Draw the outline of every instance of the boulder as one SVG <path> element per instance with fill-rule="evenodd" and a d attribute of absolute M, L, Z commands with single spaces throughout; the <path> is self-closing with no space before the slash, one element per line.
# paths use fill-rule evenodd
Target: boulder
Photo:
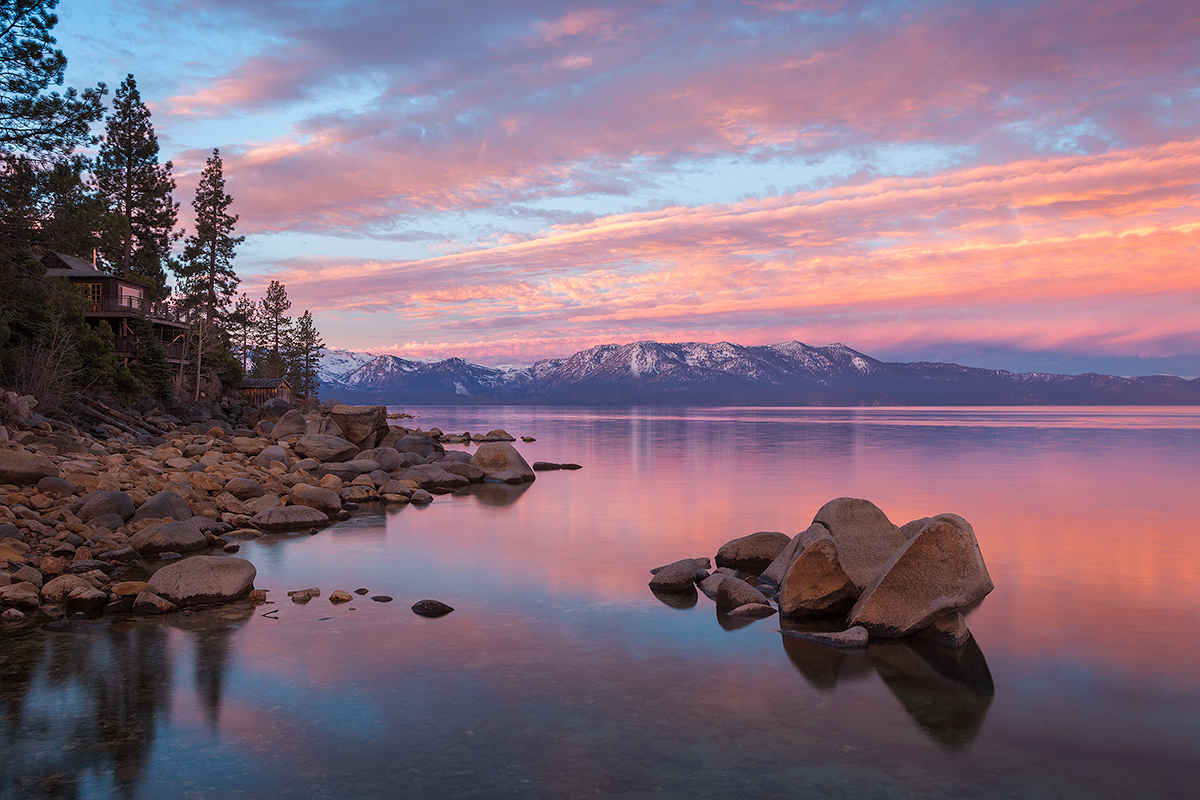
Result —
<path fill-rule="evenodd" d="M 46 493 L 59 497 L 67 497 L 78 493 L 77 487 L 69 481 L 62 478 L 51 476 L 40 479 L 37 483 L 37 488 L 39 492 Z"/>
<path fill-rule="evenodd" d="M 454 608 L 440 601 L 431 599 L 423 599 L 414 604 L 411 608 L 413 612 L 419 615 L 427 617 L 439 617 L 452 612 Z"/>
<path fill-rule="evenodd" d="M 263 531 L 278 531 L 299 530 L 312 527 L 321 527 L 330 523 L 329 517 L 323 512 L 309 506 L 297 505 L 271 507 L 256 514 L 250 520 L 250 524 L 254 525 Z"/>
<path fill-rule="evenodd" d="M 971 606 L 995 588 L 983 560 L 973 529 L 965 519 L 953 514 L 943 514 L 932 518 L 885 563 L 878 576 L 862 595 L 849 614 L 850 625 L 863 625 L 873 636 L 892 638 L 903 636 L 928 627 L 953 612 Z"/>
<path fill-rule="evenodd" d="M 963 648 L 972 635 L 967 626 L 964 617 L 959 612 L 954 612 L 936 622 L 932 625 L 917 632 L 918 637 L 924 638 L 955 649 Z"/>
<path fill-rule="evenodd" d="M 729 541 L 720 547 L 715 557 L 715 564 L 722 566 L 759 572 L 767 568 L 791 540 L 785 533 L 771 531 L 762 531 Z"/>
<path fill-rule="evenodd" d="M 521 482 L 530 482 L 536 480 L 536 475 L 530 466 L 511 443 L 505 442 L 488 442 L 480 445 L 472 457 L 471 464 L 484 472 L 487 476 L 510 482 L 514 476 Z"/>
<path fill-rule="evenodd" d="M 298 437 L 307 434 L 308 421 L 298 409 L 292 409 L 283 415 L 270 431 L 270 438 L 278 440 L 294 436 Z"/>
<path fill-rule="evenodd" d="M 294 410 L 295 407 L 288 402 L 279 398 L 271 398 L 263 403 L 259 408 L 259 419 L 273 423 L 277 423 L 288 411 Z"/>
<path fill-rule="evenodd" d="M 656 571 L 649 583 L 650 588 L 659 591 L 676 592 L 692 590 L 697 581 L 707 576 L 707 572 L 699 567 L 695 559 L 683 559 L 661 568 Z"/>
<path fill-rule="evenodd" d="M 375 462 L 378 468 L 388 472 L 401 468 L 404 464 L 400 453 L 393 448 L 378 447 L 358 453 L 354 460 L 367 460 Z"/>
<path fill-rule="evenodd" d="M 252 589 L 257 570 L 248 560 L 234 557 L 212 556 L 194 556 L 171 564 L 157 571 L 147 582 L 152 592 L 180 606 L 185 606 L 217 602 L 228 602 L 248 593 Z"/>
<path fill-rule="evenodd" d="M 770 616 L 776 613 L 776 610 L 766 602 L 760 603 L 749 603 L 735 608 L 727 612 L 727 616 L 748 618 L 755 619 Z"/>
<path fill-rule="evenodd" d="M 860 595 L 857 587 L 841 567 L 836 543 L 823 527 L 815 524 L 797 536 L 805 547 L 790 564 L 781 586 L 778 599 L 781 616 L 797 616 L 843 613 L 851 608 Z"/>
<path fill-rule="evenodd" d="M 700 582 L 699 588 L 720 607 L 734 608 L 748 604 L 762 604 L 768 602 L 766 597 L 751 585 L 735 577 L 722 573 L 714 573 Z"/>
<path fill-rule="evenodd" d="M 353 601 L 353 596 L 349 593 L 341 589 L 333 591 L 330 595 L 329 600 L 332 604 L 338 604 Z"/>
<path fill-rule="evenodd" d="M 78 588 L 92 589 L 96 588 L 91 582 L 79 575 L 60 575 L 45 583 L 41 591 L 43 601 L 53 603 L 62 603 L 72 591 Z"/>
<path fill-rule="evenodd" d="M 8 586 L 0 587 L 0 607 L 7 607 L 25 610 L 38 610 L 40 603 L 39 588 L 28 582 L 19 582 Z"/>
<path fill-rule="evenodd" d="M 208 544 L 204 533 L 190 521 L 172 521 L 149 526 L 130 537 L 127 544 L 144 556 L 160 554 L 166 552 L 188 552 L 205 548 Z"/>
<path fill-rule="evenodd" d="M 828 646 L 843 649 L 855 649 L 867 647 L 869 640 L 869 632 L 861 626 L 853 626 L 844 631 L 838 632 L 792 631 L 783 631 L 785 634 L 815 642 Z"/>
<path fill-rule="evenodd" d="M 397 441 L 394 447 L 399 453 L 413 453 L 420 456 L 427 461 L 429 457 L 436 454 L 440 456 L 445 452 L 444 446 L 439 442 L 433 439 L 429 435 L 422 433 L 411 433 L 404 436 Z"/>
<path fill-rule="evenodd" d="M 906 540 L 898 527 L 891 523 L 880 509 L 867 500 L 843 497 L 831 501 L 823 506 L 814 517 L 813 522 L 822 524 L 830 533 L 836 545 L 841 567 L 861 591 L 873 582 L 884 565 Z"/>
<path fill-rule="evenodd" d="M 108 595 L 104 592 L 89 586 L 75 588 L 65 597 L 65 605 L 68 610 L 90 610 L 104 607 L 108 602 Z"/>
<path fill-rule="evenodd" d="M 313 458 L 322 462 L 342 462 L 353 458 L 359 451 L 358 447 L 345 439 L 333 436 L 314 434 L 307 434 L 299 439 L 295 446 L 295 451 L 302 457 Z"/>
<path fill-rule="evenodd" d="M 272 492 L 261 495 L 244 502 L 243 505 L 249 515 L 257 514 L 268 509 L 276 508 L 282 505 L 282 499 L 279 495 Z"/>
<path fill-rule="evenodd" d="M 373 448 L 378 440 L 382 439 L 388 432 L 385 406 L 358 406 L 334 405 L 329 414 L 329 418 L 338 425 L 344 437 L 349 441 L 367 448 Z"/>
<path fill-rule="evenodd" d="M 269 445 L 253 458 L 253 464 L 265 470 L 269 470 L 274 463 L 278 463 L 287 468 L 288 463 L 287 452 L 281 445 Z"/>
<path fill-rule="evenodd" d="M 132 499 L 123 491 L 97 491 L 90 494 L 76 513 L 80 520 L 87 522 L 94 518 L 109 514 L 116 514 L 123 520 L 128 520 L 135 514 L 135 509 Z"/>
<path fill-rule="evenodd" d="M 467 462 L 455 461 L 443 461 L 441 463 L 445 472 L 466 478 L 471 483 L 479 483 L 483 481 L 487 474 L 481 469 Z"/>
<path fill-rule="evenodd" d="M 341 498 L 338 493 L 330 489 L 301 483 L 294 486 L 291 492 L 291 501 L 294 505 L 305 506 L 321 511 L 329 517 L 335 516 L 342 508 Z"/>
<path fill-rule="evenodd" d="M 307 427 L 305 431 L 306 435 L 327 435 L 341 438 L 345 438 L 339 426 L 332 419 L 319 417 L 317 418 L 308 420 Z"/>
<path fill-rule="evenodd" d="M 812 540 L 812 538 L 823 533 L 827 534 L 827 529 L 814 522 L 807 530 L 793 537 L 764 571 L 759 576 L 759 580 L 777 588 L 781 586 L 792 563 L 796 558 Z"/>
<path fill-rule="evenodd" d="M 129 522 L 136 522 L 142 519 L 163 519 L 169 517 L 177 521 L 187 520 L 192 516 L 192 512 L 183 497 L 173 491 L 165 490 L 152 496 L 144 502 L 132 516 Z"/>
<path fill-rule="evenodd" d="M 41 456 L 32 454 L 20 449 L 0 449 L 0 484 L 12 484 L 18 486 L 26 486 L 36 484 L 45 477 L 58 477 L 59 469 L 49 460 Z"/>

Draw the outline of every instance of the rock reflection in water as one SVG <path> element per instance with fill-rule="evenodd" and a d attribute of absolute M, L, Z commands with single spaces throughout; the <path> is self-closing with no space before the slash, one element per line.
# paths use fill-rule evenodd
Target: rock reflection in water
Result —
<path fill-rule="evenodd" d="M 172 693 L 172 656 L 168 625 L 164 620 L 119 621 L 61 626 L 55 630 L 41 629 L 4 640 L 0 653 L 0 798 L 77 797 L 88 793 L 83 784 L 99 775 L 111 775 L 113 796 L 134 797 L 151 761 L 157 732 L 166 720 Z M 243 608 L 172 617 L 169 626 L 191 631 L 196 635 L 196 687 L 211 723 L 217 721 L 230 644 L 228 640 L 236 617 L 248 618 L 253 610 L 247 603 Z"/>
<path fill-rule="evenodd" d="M 669 607 L 681 610 L 687 610 L 695 607 L 698 601 L 698 593 L 695 587 L 689 587 L 687 590 L 679 592 L 670 592 L 658 590 L 651 588 L 651 592 L 660 602 Z"/>
<path fill-rule="evenodd" d="M 913 637 L 895 640 L 873 642 L 864 650 L 841 650 L 796 637 L 781 630 L 784 650 L 796 668 L 813 687 L 829 692 L 842 682 L 861 679 L 876 672 L 920 729 L 935 743 L 952 750 L 969 745 L 978 734 L 994 696 L 994 684 L 982 652 L 973 637 L 958 650 Z"/>
<path fill-rule="evenodd" d="M 493 482 L 484 482 L 469 485 L 452 493 L 456 496 L 472 496 L 482 505 L 497 506 L 509 506 L 516 502 L 533 485 L 532 483 L 512 484 Z"/>

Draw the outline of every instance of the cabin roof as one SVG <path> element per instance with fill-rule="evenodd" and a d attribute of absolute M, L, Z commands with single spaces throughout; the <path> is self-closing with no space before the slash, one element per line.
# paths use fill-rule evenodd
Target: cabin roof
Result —
<path fill-rule="evenodd" d="M 47 267 L 46 277 L 88 278 L 97 279 L 111 276 L 101 272 L 90 262 L 78 257 L 51 251 L 42 256 L 41 262 Z"/>
<path fill-rule="evenodd" d="M 290 388 L 292 384 L 285 378 L 247 378 L 242 381 L 237 388 L 242 389 L 267 389 L 276 388 L 285 384 Z"/>

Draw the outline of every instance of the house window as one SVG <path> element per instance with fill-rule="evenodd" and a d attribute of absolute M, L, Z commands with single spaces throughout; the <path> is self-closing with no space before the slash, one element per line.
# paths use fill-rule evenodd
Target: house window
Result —
<path fill-rule="evenodd" d="M 84 283 L 80 285 L 87 302 L 93 311 L 98 311 L 100 306 L 101 288 L 101 283 Z"/>
<path fill-rule="evenodd" d="M 121 305 L 131 308 L 135 308 L 140 307 L 143 294 L 143 290 L 139 288 L 135 288 L 122 285 L 120 287 Z"/>

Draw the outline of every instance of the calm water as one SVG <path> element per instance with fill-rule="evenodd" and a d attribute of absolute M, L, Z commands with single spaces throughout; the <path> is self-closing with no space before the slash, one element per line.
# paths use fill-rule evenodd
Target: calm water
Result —
<path fill-rule="evenodd" d="M 501 428 L 539 441 L 519 446 L 528 459 L 581 462 L 582 472 L 544 473 L 525 490 L 490 485 L 422 507 L 366 514 L 314 536 L 271 536 L 242 546 L 276 605 L 56 632 L 43 630 L 0 638 L 0 798 L 353 798 L 808 797 L 883 798 L 998 797 L 1109 798 L 1196 797 L 1200 767 L 1200 409 L 792 409 L 598 410 L 527 408 L 419 408 L 417 424 L 455 432 Z M 870 498 L 896 523 L 949 510 L 972 521 L 997 588 L 968 619 L 977 643 L 960 656 L 896 642 L 847 656 L 782 634 L 777 616 L 745 625 L 720 617 L 706 597 L 683 609 L 662 603 L 646 589 L 649 568 L 684 557 L 711 555 L 730 538 L 761 530 L 801 531 L 824 501 L 843 495 Z M 389 605 L 362 599 L 333 608 L 328 592 L 359 587 L 396 597 Z M 416 617 L 408 606 L 428 596 L 458 609 L 440 620 Z M 320 586 L 324 596 L 303 606 L 287 601 L 286 590 Z"/>

